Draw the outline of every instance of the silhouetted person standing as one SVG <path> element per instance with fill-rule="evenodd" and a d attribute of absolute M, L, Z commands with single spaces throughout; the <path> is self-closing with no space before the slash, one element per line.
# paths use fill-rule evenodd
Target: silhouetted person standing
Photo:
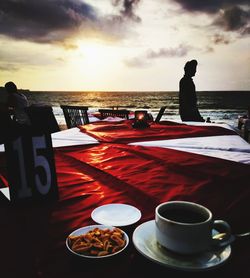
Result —
<path fill-rule="evenodd" d="M 197 64 L 198 64 L 196 60 L 191 60 L 186 63 L 184 67 L 185 74 L 179 83 L 179 110 L 180 116 L 182 121 L 192 121 L 203 122 L 205 121 L 201 115 L 200 114 L 197 105 L 197 99 L 195 85 L 192 78 L 195 74 L 196 72 Z"/>

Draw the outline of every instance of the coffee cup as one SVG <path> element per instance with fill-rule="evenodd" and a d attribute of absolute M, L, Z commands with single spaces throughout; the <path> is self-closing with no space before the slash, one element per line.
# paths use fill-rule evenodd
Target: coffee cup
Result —
<path fill-rule="evenodd" d="M 209 251 L 215 248 L 222 248 L 230 243 L 231 229 L 228 223 L 222 220 L 214 220 L 211 212 L 208 208 L 196 203 L 184 201 L 169 201 L 158 205 L 155 210 L 156 236 L 157 242 L 162 246 L 174 252 L 181 254 L 194 254 Z M 213 233 L 217 231 L 223 232 L 226 236 L 220 239 L 213 238 Z"/>

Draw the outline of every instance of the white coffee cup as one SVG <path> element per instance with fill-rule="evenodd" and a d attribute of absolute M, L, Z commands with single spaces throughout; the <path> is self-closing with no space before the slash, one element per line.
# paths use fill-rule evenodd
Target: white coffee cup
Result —
<path fill-rule="evenodd" d="M 171 201 L 162 203 L 156 207 L 155 211 L 156 233 L 156 239 L 160 245 L 172 251 L 182 254 L 192 254 L 209 251 L 215 248 L 220 248 L 229 244 L 229 239 L 231 235 L 231 230 L 229 224 L 222 220 L 213 220 L 211 211 L 207 208 L 196 203 L 184 201 Z M 221 240 L 213 238 L 213 231 L 222 231 L 227 235 Z"/>

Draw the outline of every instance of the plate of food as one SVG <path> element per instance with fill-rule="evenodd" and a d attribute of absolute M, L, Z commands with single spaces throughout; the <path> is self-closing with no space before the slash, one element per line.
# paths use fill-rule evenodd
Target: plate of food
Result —
<path fill-rule="evenodd" d="M 120 253 L 128 246 L 129 242 L 129 238 L 127 234 L 122 230 L 118 228 L 113 226 L 101 225 L 92 225 L 88 226 L 82 227 L 72 232 L 66 239 L 66 246 L 69 251 L 73 254 L 79 257 L 85 258 L 96 259 L 111 257 Z"/>

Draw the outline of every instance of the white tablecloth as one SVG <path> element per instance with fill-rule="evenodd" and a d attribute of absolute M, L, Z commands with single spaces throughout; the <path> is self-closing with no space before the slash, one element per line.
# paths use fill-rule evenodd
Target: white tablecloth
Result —
<path fill-rule="evenodd" d="M 250 145 L 238 135 L 226 135 L 222 136 L 212 136 L 202 137 L 186 138 L 165 140 L 151 141 L 131 143 L 131 145 L 154 146 L 175 149 L 183 151 L 205 155 L 230 160 L 237 162 L 243 163 L 250 164 Z M 79 145 L 94 144 L 100 143 L 94 138 L 86 134 L 81 132 L 78 128 L 72 128 L 61 131 L 52 134 L 52 139 L 53 147 L 58 147 Z M 218 124 L 191 122 L 185 124 L 200 125 L 210 125 L 223 127 L 229 129 L 233 130 L 235 129 L 226 124 Z M 0 151 L 4 152 L 4 146 L 0 144 Z"/>

